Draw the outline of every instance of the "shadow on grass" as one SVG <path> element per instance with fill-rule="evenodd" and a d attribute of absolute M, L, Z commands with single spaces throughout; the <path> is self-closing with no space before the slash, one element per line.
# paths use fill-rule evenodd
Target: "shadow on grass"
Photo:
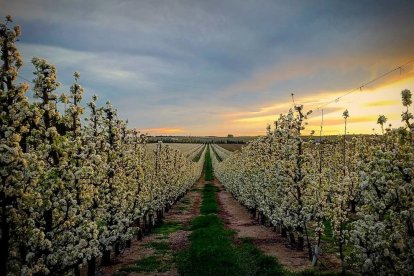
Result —
<path fill-rule="evenodd" d="M 169 242 L 165 241 L 155 241 L 144 245 L 146 246 L 144 247 L 151 248 L 157 251 L 157 253 L 165 253 L 170 251 L 170 247 Z"/>
<path fill-rule="evenodd" d="M 121 269 L 121 271 L 128 272 L 155 272 L 153 271 L 160 272 L 164 272 L 168 271 L 171 267 L 171 263 L 161 259 L 160 257 L 154 256 L 148 256 L 136 262 L 134 265 L 126 267 Z"/>
<path fill-rule="evenodd" d="M 171 233 L 175 232 L 179 230 L 183 230 L 185 228 L 179 222 L 173 221 L 171 222 L 165 222 L 161 225 L 153 230 L 153 233 L 156 234 L 160 234 L 167 235 Z"/>

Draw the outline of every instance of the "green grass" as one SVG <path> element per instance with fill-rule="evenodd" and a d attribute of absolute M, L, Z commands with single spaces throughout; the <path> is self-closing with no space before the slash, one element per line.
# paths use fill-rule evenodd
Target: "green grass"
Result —
<path fill-rule="evenodd" d="M 167 235 L 169 234 L 183 229 L 183 227 L 179 222 L 173 221 L 171 222 L 166 222 L 164 223 L 160 226 L 154 229 L 153 233 L 156 234 L 160 234 Z"/>
<path fill-rule="evenodd" d="M 284 271 L 280 264 L 273 258 L 265 255 L 253 245 L 251 241 L 247 239 L 243 239 L 241 244 L 234 244 L 234 238 L 235 232 L 231 230 L 226 229 L 223 222 L 217 215 L 218 209 L 218 205 L 216 197 L 217 188 L 209 183 L 205 185 L 203 192 L 203 200 L 201 208 L 201 215 L 192 220 L 191 225 L 192 232 L 189 237 L 191 242 L 190 247 L 177 255 L 176 260 L 180 275 L 284 275 Z"/>
<path fill-rule="evenodd" d="M 187 198 L 183 198 L 180 202 L 180 204 L 189 204 L 190 203 L 190 199 L 186 197 Z"/>
<path fill-rule="evenodd" d="M 179 206 L 178 205 L 177 210 L 182 211 L 187 211 L 189 208 L 189 206 L 185 205 L 181 205 L 183 206 Z"/>
<path fill-rule="evenodd" d="M 336 276 L 343 275 L 341 276 L 349 275 L 353 275 L 349 273 L 342 274 L 338 272 L 327 272 L 319 271 L 316 269 L 309 269 L 296 273 L 291 273 L 291 275 L 306 276 Z"/>
<path fill-rule="evenodd" d="M 217 152 L 213 146 L 212 149 L 216 157 L 219 162 L 222 162 L 222 159 Z"/>
<path fill-rule="evenodd" d="M 210 151 L 208 148 L 205 155 L 205 161 L 204 165 L 205 171 L 205 179 L 206 181 L 210 181 L 214 180 L 214 177 L 212 165 L 210 153 Z M 210 148 L 210 145 L 209 146 Z"/>
<path fill-rule="evenodd" d="M 165 272 L 169 270 L 171 266 L 171 264 L 160 258 L 155 256 L 148 256 L 136 262 L 134 265 L 126 267 L 121 269 L 121 271 L 130 272 Z"/>
<path fill-rule="evenodd" d="M 176 208 L 177 210 L 182 211 L 186 211 L 188 210 L 190 206 L 190 202 L 189 198 L 183 198 L 185 199 L 181 200 Z"/>
<path fill-rule="evenodd" d="M 168 242 L 166 241 L 156 241 L 149 243 L 145 245 L 145 247 L 150 248 L 151 248 L 157 251 L 157 253 L 165 253 L 169 251 L 170 251 L 170 246 Z"/>
<path fill-rule="evenodd" d="M 199 160 L 200 159 L 205 147 L 207 146 L 205 145 L 204 145 L 197 155 L 194 157 L 192 161 L 194 162 L 198 162 Z"/>
<path fill-rule="evenodd" d="M 333 235 L 333 231 L 331 222 L 328 220 L 324 220 L 323 225 L 324 223 L 324 232 L 321 238 L 321 240 L 328 242 L 333 242 L 334 240 Z"/>
<path fill-rule="evenodd" d="M 238 251 L 242 261 L 241 263 L 242 271 L 248 272 L 251 275 L 284 275 L 288 274 L 277 261 L 274 257 L 268 256 L 266 255 L 255 246 L 250 239 L 246 238 L 247 239 L 243 239 Z"/>
<path fill-rule="evenodd" d="M 200 210 L 201 214 L 205 215 L 218 213 L 218 205 L 216 201 L 216 193 L 218 189 L 218 188 L 214 186 L 210 183 L 207 183 L 204 188 L 203 195 L 203 201 Z"/>
<path fill-rule="evenodd" d="M 326 219 L 326 220 L 323 221 L 324 229 L 323 233 L 321 237 L 321 240 L 327 243 L 334 243 L 335 241 L 333 234 L 332 224 L 331 221 Z M 314 229 L 316 227 L 310 226 L 308 226 L 308 231 L 309 237 L 314 238 L 316 238 L 317 234 Z"/>

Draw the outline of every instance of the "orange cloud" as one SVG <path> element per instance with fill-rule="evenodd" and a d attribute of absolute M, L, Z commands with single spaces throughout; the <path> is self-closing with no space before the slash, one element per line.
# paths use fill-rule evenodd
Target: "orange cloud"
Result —
<path fill-rule="evenodd" d="M 345 73 L 355 68 L 356 66 L 364 68 L 370 68 L 372 79 L 380 75 L 385 71 L 396 66 L 409 59 L 411 57 L 385 58 L 378 62 L 378 57 L 374 55 L 357 56 L 351 57 L 349 55 L 335 56 L 329 56 L 325 58 L 315 57 L 299 58 L 284 64 L 276 64 L 275 66 L 256 72 L 247 79 L 229 86 L 222 91 L 222 95 L 227 96 L 236 94 L 242 92 L 250 92 L 254 93 L 261 92 L 268 90 L 271 86 L 276 84 L 281 81 L 298 79 L 305 76 L 321 71 L 334 69 Z M 372 85 L 371 84 L 364 87 L 365 90 L 371 90 L 380 83 L 383 85 L 394 82 L 400 78 L 397 70 L 396 73 L 388 76 L 376 82 Z M 411 64 L 406 66 L 401 73 L 410 77 L 414 77 L 413 65 Z"/>
<path fill-rule="evenodd" d="M 261 123 L 270 121 L 274 121 L 277 119 L 277 115 L 265 115 L 267 116 L 262 116 L 243 118 L 233 120 L 233 122 L 240 123 Z"/>
<path fill-rule="evenodd" d="M 364 116 L 360 116 L 352 117 L 348 118 L 347 123 L 348 124 L 359 123 L 366 122 L 375 123 L 378 117 L 379 116 L 373 115 L 368 115 Z M 344 125 L 344 119 L 340 117 L 336 118 L 334 118 L 324 119 L 323 125 L 325 126 L 338 125 Z"/>
<path fill-rule="evenodd" d="M 314 109 L 308 120 L 309 124 L 304 132 L 305 135 L 312 130 L 318 131 L 320 127 L 321 117 L 321 111 L 315 108 L 325 103 L 330 102 L 328 105 L 323 107 L 324 113 L 324 124 L 323 133 L 326 135 L 335 135 L 343 133 L 344 121 L 342 117 L 342 112 L 346 109 L 350 111 L 350 116 L 347 129 L 349 133 L 372 133 L 373 129 L 380 133 L 380 126 L 376 123 L 378 116 L 383 114 L 389 119 L 387 123 L 389 123 L 396 127 L 402 125 L 400 115 L 403 108 L 401 104 L 401 97 L 400 92 L 404 89 L 414 90 L 414 77 L 410 74 L 403 74 L 392 81 L 383 82 L 375 86 L 369 91 L 364 90 L 355 92 L 345 96 L 338 101 L 331 101 L 334 99 L 345 94 L 348 91 L 333 92 L 325 91 L 308 96 L 300 99 L 295 99 L 298 104 L 304 104 L 305 110 Z M 222 114 L 223 123 L 217 129 L 237 135 L 255 134 L 260 133 L 264 134 L 266 126 L 273 123 L 277 118 L 279 113 L 286 113 L 293 105 L 290 99 L 283 102 L 271 103 L 263 107 L 256 108 L 256 110 L 235 112 Z"/>
<path fill-rule="evenodd" d="M 364 92 L 375 92 L 375 90 L 379 87 L 383 87 L 392 85 L 401 81 L 401 80 L 410 79 L 414 78 L 414 63 L 412 63 L 400 70 L 397 70 L 387 75 L 382 78 L 362 87 L 360 88 Z M 379 75 L 382 73 L 378 73 L 378 75 L 372 75 L 372 79 L 374 79 Z"/>
<path fill-rule="evenodd" d="M 387 106 L 399 104 L 399 102 L 394 100 L 384 100 L 380 101 L 375 101 L 364 104 L 366 105 L 363 106 L 370 107 Z"/>
<path fill-rule="evenodd" d="M 171 128 L 166 127 L 162 128 L 155 128 L 141 129 L 140 132 L 143 133 L 147 133 L 151 135 L 161 135 L 170 134 L 168 135 L 175 134 L 179 134 L 184 133 L 185 130 L 181 128 Z"/>
<path fill-rule="evenodd" d="M 264 115 L 269 115 L 274 117 L 280 113 L 281 112 L 283 113 L 287 110 L 292 107 L 292 103 L 290 102 L 286 102 L 284 103 L 279 103 L 272 105 L 263 107 L 259 107 L 258 110 L 252 111 L 246 111 L 227 113 L 223 114 L 223 117 L 228 118 L 236 118 L 236 120 L 245 118 L 260 117 L 267 117 Z"/>

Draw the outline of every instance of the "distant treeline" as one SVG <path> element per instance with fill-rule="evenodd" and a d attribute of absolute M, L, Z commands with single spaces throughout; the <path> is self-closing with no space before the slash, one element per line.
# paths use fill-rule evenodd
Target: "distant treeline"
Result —
<path fill-rule="evenodd" d="M 148 143 L 155 143 L 161 141 L 164 143 L 203 143 L 226 144 L 246 144 L 251 141 L 259 137 L 260 136 L 251 136 L 229 137 L 203 136 L 148 136 Z M 332 135 L 319 137 L 318 135 L 308 136 L 310 135 L 303 135 L 302 137 L 305 139 L 310 139 L 308 138 L 314 139 L 318 142 L 330 143 L 332 141 L 336 141 L 338 135 Z M 376 135 L 374 134 L 349 134 L 346 139 L 352 139 L 352 137 L 362 137 Z"/>
<path fill-rule="evenodd" d="M 227 144 L 245 144 L 249 141 L 253 140 L 257 138 L 257 136 L 230 137 L 226 137 L 204 136 L 206 137 L 198 136 L 148 136 L 148 143 L 155 143 L 161 141 L 164 143 L 204 143 Z"/>

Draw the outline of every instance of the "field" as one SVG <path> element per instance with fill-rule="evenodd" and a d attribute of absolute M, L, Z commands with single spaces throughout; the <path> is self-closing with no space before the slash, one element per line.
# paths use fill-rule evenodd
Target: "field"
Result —
<path fill-rule="evenodd" d="M 207 136 L 149 136 L 148 141 L 152 143 L 160 141 L 164 143 L 201 143 L 206 144 L 204 143 L 226 144 L 244 144 L 257 138 L 259 136 L 245 136 L 229 137 Z"/>
<path fill-rule="evenodd" d="M 233 152 L 236 151 L 241 151 L 241 150 L 244 145 L 242 144 L 216 144 L 219 146 L 225 149 Z"/>

